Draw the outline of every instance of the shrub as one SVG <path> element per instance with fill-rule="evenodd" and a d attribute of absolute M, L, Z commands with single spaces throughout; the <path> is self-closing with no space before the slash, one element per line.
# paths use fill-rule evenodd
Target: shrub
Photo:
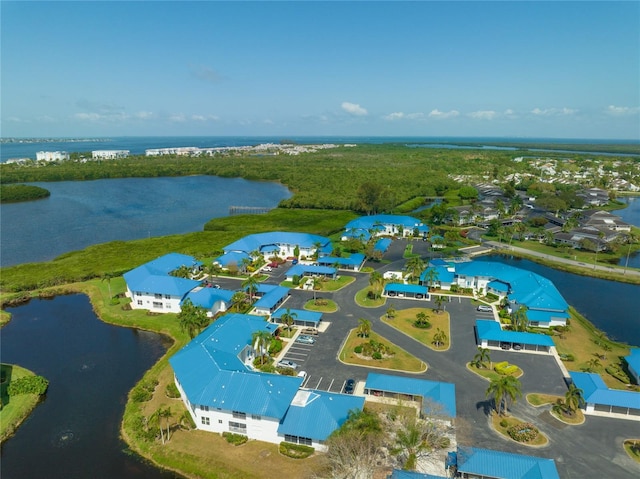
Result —
<path fill-rule="evenodd" d="M 271 341 L 269 349 L 269 354 L 273 356 L 277 355 L 283 348 L 283 344 L 281 340 L 273 338 Z"/>
<path fill-rule="evenodd" d="M 312 455 L 315 451 L 313 447 L 297 444 L 286 442 L 281 442 L 279 446 L 279 452 L 284 455 L 291 458 L 298 459 L 303 459 L 308 457 Z"/>
<path fill-rule="evenodd" d="M 223 432 L 222 434 L 223 438 L 225 438 L 227 442 L 233 445 L 238 446 L 244 444 L 248 441 L 248 437 L 244 435 L 227 432 Z"/>
<path fill-rule="evenodd" d="M 292 278 L 292 282 L 293 286 L 298 286 L 300 283 L 300 276 L 298 275 L 294 275 Z"/>
<path fill-rule="evenodd" d="M 417 320 L 413 322 L 414 327 L 416 327 L 422 329 L 427 329 L 431 328 L 431 324 L 429 321 L 425 320 Z"/>
<path fill-rule="evenodd" d="M 361 354 L 363 350 L 363 346 L 361 345 L 359 345 L 354 348 L 355 353 L 360 354 Z"/>
<path fill-rule="evenodd" d="M 167 384 L 165 391 L 166 396 L 170 398 L 178 398 L 180 397 L 180 393 L 174 382 Z"/>
<path fill-rule="evenodd" d="M 538 436 L 539 432 L 537 428 L 533 424 L 529 423 L 520 423 L 515 425 L 508 428 L 507 432 L 511 438 L 519 442 L 528 442 L 534 440 Z"/>
<path fill-rule="evenodd" d="M 508 421 L 506 419 L 502 419 L 499 424 L 500 424 L 500 426 L 504 428 L 508 427 Z"/>
<path fill-rule="evenodd" d="M 155 388 L 158 384 L 157 378 L 152 380 L 146 380 L 142 381 L 135 386 L 131 393 L 131 397 L 134 402 L 144 402 L 148 401 L 152 398 Z"/>
<path fill-rule="evenodd" d="M 10 383 L 7 389 L 8 396 L 13 396 L 25 394 L 32 394 L 41 395 L 45 393 L 48 387 L 49 382 L 43 376 L 27 376 L 15 380 Z"/>
<path fill-rule="evenodd" d="M 382 354 L 379 352 L 375 352 L 372 354 L 372 358 L 375 360 L 381 360 L 382 358 Z"/>
<path fill-rule="evenodd" d="M 560 354 L 559 356 L 562 361 L 569 361 L 567 362 L 575 361 L 575 358 L 573 354 Z"/>

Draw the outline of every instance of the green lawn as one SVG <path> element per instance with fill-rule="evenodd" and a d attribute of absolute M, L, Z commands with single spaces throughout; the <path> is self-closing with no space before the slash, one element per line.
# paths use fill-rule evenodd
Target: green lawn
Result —
<path fill-rule="evenodd" d="M 2 381 L 0 385 L 0 393 L 2 401 L 2 407 L 0 410 L 0 441 L 3 441 L 13 434 L 22 421 L 29 415 L 39 402 L 40 396 L 36 394 L 28 394 L 13 396 L 9 396 L 7 392 L 9 384 L 17 379 L 27 376 L 34 376 L 34 373 L 17 365 L 1 364 L 0 366 Z"/>
<path fill-rule="evenodd" d="M 477 368 L 469 363 L 467 363 L 467 369 L 484 378 L 490 381 L 495 380 L 493 379 L 498 379 L 503 376 L 495 371 L 494 369 Z M 523 372 L 519 367 L 511 376 L 518 378 L 523 375 Z"/>
<path fill-rule="evenodd" d="M 409 336 L 435 351 L 443 351 L 448 349 L 450 345 L 450 320 L 449 313 L 445 311 L 436 312 L 435 310 L 428 308 L 412 308 L 397 311 L 392 320 L 385 315 L 381 319 L 383 322 Z M 425 312 L 432 327 L 427 329 L 416 328 L 413 324 L 416 319 L 416 314 L 420 312 Z M 439 329 L 447 335 L 443 345 L 436 347 L 433 343 L 433 337 Z"/>
<path fill-rule="evenodd" d="M 510 417 L 493 414 L 491 420 L 493 428 L 504 437 L 513 440 L 506 431 L 509 427 L 525 422 L 511 415 Z M 525 442 L 513 441 L 523 445 L 540 447 L 549 443 L 548 439 L 541 430 L 533 441 Z M 501 425 L 504 420 L 506 423 L 506 427 Z"/>
<path fill-rule="evenodd" d="M 372 308 L 381 306 L 385 304 L 386 298 L 382 297 L 375 300 L 369 299 L 367 295 L 371 289 L 370 287 L 367 287 L 357 292 L 355 297 L 355 301 L 359 306 L 364 307 L 368 307 Z"/>
<path fill-rule="evenodd" d="M 332 313 L 338 311 L 338 305 L 332 300 L 322 298 L 322 300 L 318 299 L 318 300 L 311 299 L 304 305 L 304 309 L 312 311 L 327 313 Z M 322 303 L 318 303 L 319 300 Z"/>
<path fill-rule="evenodd" d="M 426 371 L 427 367 L 425 363 L 389 341 L 380 335 L 372 331 L 367 339 L 357 336 L 357 329 L 352 329 L 342 349 L 339 354 L 339 358 L 345 363 L 363 366 L 395 370 L 418 373 Z M 354 348 L 359 345 L 369 341 L 370 339 L 390 346 L 395 353 L 392 357 L 376 360 L 364 358 L 359 356 L 354 352 Z"/>

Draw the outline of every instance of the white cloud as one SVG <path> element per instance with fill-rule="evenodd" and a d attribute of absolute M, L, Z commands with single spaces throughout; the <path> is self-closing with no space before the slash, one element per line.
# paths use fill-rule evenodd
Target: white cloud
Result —
<path fill-rule="evenodd" d="M 486 120 L 492 120 L 498 115 L 496 111 L 490 110 L 479 110 L 481 111 L 477 111 L 469 113 L 468 116 L 475 119 Z"/>
<path fill-rule="evenodd" d="M 368 111 L 364 108 L 357 104 L 352 103 L 348 102 L 343 102 L 341 106 L 343 110 L 350 114 L 357 116 L 364 116 L 368 114 Z"/>
<path fill-rule="evenodd" d="M 609 105 L 606 110 L 606 113 L 616 116 L 620 116 L 631 115 L 637 114 L 640 110 L 640 108 L 636 107 L 623 107 L 619 106 Z"/>
<path fill-rule="evenodd" d="M 103 116 L 97 113 L 76 113 L 74 116 L 76 119 L 90 121 L 97 121 L 102 120 Z"/>
<path fill-rule="evenodd" d="M 220 118 L 214 115 L 192 115 L 190 118 L 191 120 L 196 121 L 204 122 L 209 121 L 218 121 L 219 119 Z"/>
<path fill-rule="evenodd" d="M 143 120 L 151 119 L 155 117 L 155 115 L 153 112 L 143 111 L 139 111 L 133 115 L 135 118 Z"/>
<path fill-rule="evenodd" d="M 169 121 L 174 122 L 180 123 L 185 122 L 187 118 L 186 117 L 184 114 L 180 113 L 176 114 L 173 114 L 168 117 Z"/>
<path fill-rule="evenodd" d="M 209 83 L 216 84 L 220 83 L 224 79 L 218 72 L 211 68 L 207 66 L 201 65 L 190 65 L 189 67 L 192 75 L 199 79 Z"/>
<path fill-rule="evenodd" d="M 417 120 L 423 118 L 424 114 L 419 112 L 406 114 L 403 112 L 393 112 L 383 117 L 383 119 L 390 121 L 394 121 L 404 119 L 413 120 Z"/>
<path fill-rule="evenodd" d="M 456 110 L 452 110 L 448 112 L 444 112 L 437 110 L 439 109 L 435 109 L 430 112 L 428 116 L 432 118 L 444 119 L 457 117 L 460 113 Z"/>
<path fill-rule="evenodd" d="M 565 116 L 572 115 L 578 112 L 578 110 L 564 107 L 562 108 L 553 108 L 545 109 L 535 108 L 531 111 L 534 115 L 543 116 Z"/>

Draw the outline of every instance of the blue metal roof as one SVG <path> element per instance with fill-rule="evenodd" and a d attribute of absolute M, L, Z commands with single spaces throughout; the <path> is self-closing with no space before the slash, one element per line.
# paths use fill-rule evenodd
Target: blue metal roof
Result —
<path fill-rule="evenodd" d="M 279 434 L 289 434 L 314 439 L 320 441 L 326 440 L 332 432 L 340 427 L 346 420 L 350 411 L 355 409 L 362 410 L 366 398 L 358 396 L 341 394 L 312 390 L 299 390 L 278 429 Z"/>
<path fill-rule="evenodd" d="M 540 334 L 524 332 L 519 332 L 502 330 L 498 322 L 491 320 L 476 319 L 476 328 L 479 339 L 523 344 L 551 347 L 555 345 L 551 337 L 544 334 Z"/>
<path fill-rule="evenodd" d="M 303 276 L 306 274 L 336 275 L 336 269 L 332 267 L 315 265 L 310 265 L 298 263 L 298 264 L 291 267 L 286 273 L 286 277 L 293 277 L 294 275 Z"/>
<path fill-rule="evenodd" d="M 446 265 L 435 264 L 432 260 L 431 262 L 432 266 L 426 269 L 421 273 L 420 278 L 420 282 L 425 282 L 427 277 L 427 271 L 430 269 L 435 269 L 437 275 L 435 278 L 435 282 L 446 283 L 451 283 L 454 281 L 455 275 L 454 273 L 448 270 L 448 266 Z"/>
<path fill-rule="evenodd" d="M 320 265 L 330 265 L 332 266 L 337 264 L 341 266 L 346 265 L 359 265 L 363 263 L 365 259 L 365 255 L 360 253 L 355 253 L 348 257 L 341 257 L 325 256 L 318 258 L 317 263 Z"/>
<path fill-rule="evenodd" d="M 487 285 L 488 288 L 492 288 L 494 290 L 505 293 L 508 293 L 509 289 L 509 285 L 499 280 L 492 280 L 494 281 L 490 281 Z"/>
<path fill-rule="evenodd" d="M 631 348 L 630 353 L 625 359 L 629 366 L 638 374 L 640 374 L 640 348 Z"/>
<path fill-rule="evenodd" d="M 428 292 L 428 288 L 426 286 L 422 286 L 413 284 L 393 283 L 389 283 L 385 285 L 385 291 L 390 291 L 394 292 L 403 293 L 423 294 L 426 296 Z"/>
<path fill-rule="evenodd" d="M 320 312 L 311 311 L 295 309 L 289 309 L 289 311 L 292 315 L 295 314 L 294 319 L 300 321 L 319 323 L 322 318 L 322 313 Z M 272 314 L 272 318 L 279 319 L 287 312 L 287 308 L 280 308 Z"/>
<path fill-rule="evenodd" d="M 224 247 L 224 252 L 235 251 L 242 251 L 250 253 L 268 246 L 277 245 L 284 245 L 297 246 L 308 249 L 315 248 L 316 243 L 323 247 L 331 243 L 328 238 L 322 236 L 305 233 L 291 232 L 267 232 L 265 233 L 251 234 L 239 240 Z"/>
<path fill-rule="evenodd" d="M 169 273 L 178 269 L 183 266 L 192 267 L 201 265 L 202 263 L 195 260 L 193 257 L 176 253 L 170 253 L 138 267 L 124 274 L 123 276 L 127 285 L 131 291 L 137 291 L 147 293 L 152 293 L 182 297 L 194 288 L 200 285 L 198 281 L 170 276 Z"/>
<path fill-rule="evenodd" d="M 451 417 L 456 417 L 455 389 L 455 385 L 451 383 L 438 382 L 421 379 L 387 375 L 369 372 L 365 386 L 366 389 L 410 394 L 423 397 L 423 411 L 428 414 L 432 412 L 430 401 L 438 404 L 443 407 L 443 412 Z"/>
<path fill-rule="evenodd" d="M 211 309 L 217 301 L 222 301 L 230 305 L 234 291 L 205 287 L 197 291 L 192 291 L 188 293 L 185 299 L 190 299 L 195 306 L 200 306 L 206 309 Z"/>
<path fill-rule="evenodd" d="M 405 229 L 421 228 L 422 231 L 428 231 L 428 228 L 418 219 L 410 216 L 396 215 L 388 215 L 380 214 L 360 217 L 348 222 L 345 228 L 348 230 L 351 229 L 363 229 L 367 230 L 380 225 L 395 226 L 401 226 Z"/>
<path fill-rule="evenodd" d="M 388 238 L 380 238 L 376 243 L 374 247 L 374 251 L 386 252 L 392 242 L 392 240 Z"/>
<path fill-rule="evenodd" d="M 416 472 L 412 471 L 407 471 L 395 469 L 389 477 L 388 475 L 388 479 L 448 479 L 444 476 L 437 476 L 429 474 Z"/>
<path fill-rule="evenodd" d="M 505 452 L 471 447 L 459 447 L 457 454 L 457 466 L 459 472 L 474 475 L 506 479 L 560 479 L 553 459 L 549 459 Z"/>
<path fill-rule="evenodd" d="M 247 369 L 237 355 L 250 345 L 253 332 L 261 330 L 274 331 L 277 326 L 254 316 L 239 314 L 228 314 L 216 321 L 169 359 L 172 368 L 187 397 L 192 404 L 201 405 L 282 419 L 302 382 L 302 378 L 257 372 Z"/>
<path fill-rule="evenodd" d="M 640 410 L 640 393 L 636 392 L 612 389 L 608 388 L 602 379 L 598 374 L 577 372 L 570 371 L 569 373 L 576 387 L 582 390 L 582 396 L 585 402 L 610 406 L 615 406 Z"/>
<path fill-rule="evenodd" d="M 357 239 L 363 242 L 367 242 L 371 237 L 371 235 L 367 230 L 361 229 L 348 229 L 343 235 L 343 237 Z"/>
<path fill-rule="evenodd" d="M 271 309 L 281 301 L 285 297 L 289 294 L 289 289 L 285 287 L 280 286 L 276 286 L 267 292 L 259 299 L 255 302 L 254 307 Z"/>
<path fill-rule="evenodd" d="M 232 264 L 234 264 L 239 267 L 245 259 L 251 260 L 251 257 L 248 253 L 235 251 L 231 251 L 224 254 L 215 259 L 214 262 L 218 262 L 221 266 L 226 267 Z"/>

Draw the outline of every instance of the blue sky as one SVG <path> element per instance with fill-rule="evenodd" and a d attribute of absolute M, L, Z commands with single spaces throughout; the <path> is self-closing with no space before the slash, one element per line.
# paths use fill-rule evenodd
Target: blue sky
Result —
<path fill-rule="evenodd" d="M 1 2 L 1 136 L 233 135 L 286 135 L 475 136 L 640 139 L 640 2 L 268 2 Z"/>

